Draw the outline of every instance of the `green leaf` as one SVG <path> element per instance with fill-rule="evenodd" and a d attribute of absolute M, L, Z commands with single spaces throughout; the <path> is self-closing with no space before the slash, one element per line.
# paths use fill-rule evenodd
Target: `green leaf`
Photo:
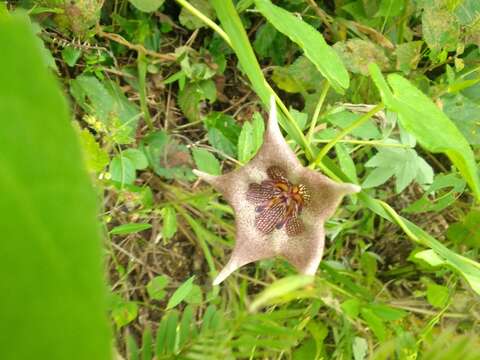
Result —
<path fill-rule="evenodd" d="M 191 30 L 195 30 L 204 27 L 208 27 L 205 23 L 195 15 L 190 12 L 184 7 L 182 7 L 179 17 L 180 23 L 188 29 Z M 209 0 L 189 0 L 190 5 L 195 8 L 205 16 L 213 20 L 215 19 L 215 13 L 208 1 Z"/>
<path fill-rule="evenodd" d="M 436 252 L 430 249 L 428 250 L 424 250 L 417 253 L 413 256 L 415 259 L 419 259 L 425 262 L 429 265 L 433 267 L 437 267 L 445 264 L 447 262 L 439 256 Z"/>
<path fill-rule="evenodd" d="M 153 347 L 152 340 L 152 332 L 151 327 L 147 324 L 146 328 L 144 331 L 142 338 L 142 360 L 152 360 L 153 356 L 152 351 L 152 345 Z"/>
<path fill-rule="evenodd" d="M 458 41 L 460 37 L 460 27 L 457 19 L 452 11 L 445 6 L 438 5 L 443 2 L 439 2 L 436 4 L 430 4 L 424 7 L 424 10 L 422 14 L 422 23 L 423 37 L 425 41 L 431 49 L 438 52 L 443 49 L 450 51 L 456 50 Z"/>
<path fill-rule="evenodd" d="M 201 121 L 201 114 L 200 109 L 203 101 L 208 100 L 212 103 L 216 100 L 216 89 L 215 84 L 212 79 L 195 82 L 190 82 L 182 89 L 178 92 L 178 103 L 183 113 L 190 122 Z"/>
<path fill-rule="evenodd" d="M 415 87 L 411 85 L 409 81 L 398 75 L 393 74 L 388 77 L 388 81 L 392 88 L 395 94 L 395 101 L 392 109 L 398 113 L 400 122 L 403 128 L 413 134 L 421 145 L 429 151 L 436 153 L 442 152 L 446 154 L 464 177 L 474 193 L 476 198 L 480 200 L 480 181 L 478 175 L 478 170 L 472 150 L 461 133 L 451 121 L 431 100 Z M 422 118 L 422 122 L 417 120 Z"/>
<path fill-rule="evenodd" d="M 127 337 L 126 342 L 128 355 L 128 359 L 131 360 L 139 360 L 139 352 L 138 345 L 137 345 L 135 337 L 130 334 L 130 332 L 127 332 Z"/>
<path fill-rule="evenodd" d="M 191 277 L 182 284 L 172 295 L 168 302 L 166 310 L 173 308 L 182 302 L 190 293 L 193 287 L 193 280 L 194 282 L 195 275 Z"/>
<path fill-rule="evenodd" d="M 207 150 L 202 148 L 192 148 L 192 152 L 195 163 L 198 169 L 209 174 L 214 175 L 221 175 L 221 170 L 220 163 L 216 157 Z"/>
<path fill-rule="evenodd" d="M 81 49 L 69 45 L 64 48 L 61 53 L 63 59 L 68 66 L 73 67 L 74 67 L 82 53 Z"/>
<path fill-rule="evenodd" d="M 72 118 L 58 81 L 40 60 L 42 55 L 26 15 L 14 14 L 10 16 L 0 16 L 0 39 L 3 49 L 0 59 L 0 113 L 3 119 L 0 134 L 0 188 L 3 189 L 0 204 L 2 236 L 9 241 L 0 241 L 0 252 L 3 256 L 0 265 L 1 280 L 0 285 L 0 351 L 2 360 L 33 359 L 110 360 L 111 338 L 106 313 L 106 292 L 101 239 L 97 219 L 97 198 L 83 162 L 78 139 L 71 124 Z"/>
<path fill-rule="evenodd" d="M 310 90 L 317 90 L 324 78 L 311 61 L 306 57 L 302 55 L 295 60 L 292 64 L 284 67 L 277 66 L 273 68 L 272 79 L 279 88 L 291 93 L 305 93 Z M 316 99 L 318 100 L 318 95 Z"/>
<path fill-rule="evenodd" d="M 429 303 L 433 306 L 437 308 L 442 308 L 446 306 L 448 302 L 449 296 L 449 289 L 444 286 L 438 285 L 430 281 L 427 285 L 427 299 Z"/>
<path fill-rule="evenodd" d="M 480 218 L 480 210 L 471 210 L 466 216 L 466 217 L 459 222 L 450 225 L 447 231 L 447 237 L 451 240 L 460 245 L 465 244 L 471 246 L 475 248 L 480 248 L 480 234 L 479 230 Z"/>
<path fill-rule="evenodd" d="M 368 304 L 367 306 L 372 312 L 383 320 L 390 321 L 394 321 L 402 318 L 406 316 L 407 316 L 407 312 L 403 311 L 403 310 L 390 307 L 386 305 L 378 304 Z"/>
<path fill-rule="evenodd" d="M 96 141 L 92 133 L 87 129 L 81 129 L 77 127 L 78 132 L 80 136 L 80 140 L 85 158 L 86 164 L 88 169 L 93 172 L 100 172 L 107 166 L 109 162 L 109 158 L 108 154 Z"/>
<path fill-rule="evenodd" d="M 248 162 L 256 153 L 261 146 L 263 142 L 264 126 L 264 122 L 261 116 L 256 112 L 254 116 L 252 122 L 245 122 L 242 128 L 240 135 L 238 139 L 238 160 L 243 163 Z"/>
<path fill-rule="evenodd" d="M 357 120 L 360 116 L 360 115 L 347 111 L 341 111 L 331 114 L 329 114 L 326 118 L 327 121 L 343 129 L 347 128 L 349 126 Z M 351 133 L 355 136 L 364 139 L 377 139 L 381 137 L 381 134 L 374 122 L 371 120 L 354 129 Z"/>
<path fill-rule="evenodd" d="M 129 2 L 133 5 L 139 10 L 145 12 L 153 12 L 159 9 L 163 4 L 165 0 L 129 0 Z"/>
<path fill-rule="evenodd" d="M 166 293 L 165 288 L 168 284 L 169 282 L 169 278 L 163 275 L 160 275 L 155 277 L 149 281 L 146 288 L 149 295 L 153 300 L 161 300 L 165 297 Z"/>
<path fill-rule="evenodd" d="M 341 60 L 332 48 L 328 46 L 323 37 L 318 31 L 308 24 L 282 8 L 274 5 L 268 0 L 255 0 L 256 7 L 269 22 L 278 30 L 287 36 L 301 47 L 305 54 L 338 92 L 349 87 L 349 76 Z"/>
<path fill-rule="evenodd" d="M 380 341 L 384 341 L 386 337 L 386 329 L 384 324 L 382 320 L 377 315 L 373 313 L 373 311 L 367 308 L 362 308 L 361 311 L 361 315 L 368 325 L 368 326 L 372 331 L 378 339 Z"/>
<path fill-rule="evenodd" d="M 370 172 L 363 182 L 361 186 L 365 189 L 376 187 L 383 184 L 390 178 L 394 175 L 395 171 L 395 169 L 391 167 L 377 167 L 372 171 Z"/>
<path fill-rule="evenodd" d="M 140 112 L 137 106 L 126 98 L 119 86 L 115 83 L 111 81 L 100 82 L 96 77 L 89 75 L 81 75 L 70 82 L 70 91 L 75 100 L 82 108 L 86 112 L 99 120 L 107 127 L 107 131 L 117 143 L 124 144 L 133 142 Z"/>
<path fill-rule="evenodd" d="M 368 68 L 369 63 L 376 63 L 383 71 L 389 67 L 389 61 L 381 47 L 367 40 L 357 39 L 350 39 L 344 42 L 340 41 L 335 43 L 333 48 L 345 65 L 348 70 L 353 73 L 365 75 L 369 75 Z"/>
<path fill-rule="evenodd" d="M 176 140 L 171 138 L 165 131 L 158 131 L 143 138 L 139 148 L 142 149 L 146 156 L 149 164 L 157 174 L 168 179 L 194 180 L 195 178 L 190 166 L 191 160 L 190 154 L 186 146 L 179 144 Z"/>
<path fill-rule="evenodd" d="M 250 305 L 249 309 L 253 312 L 275 300 L 275 299 L 283 296 L 298 289 L 306 286 L 313 283 L 314 279 L 314 276 L 306 275 L 292 275 L 294 276 L 289 276 L 276 281 L 270 285 L 258 295 Z"/>
<path fill-rule="evenodd" d="M 153 226 L 152 225 L 147 223 L 127 223 L 129 224 L 124 224 L 114 227 L 111 231 L 110 229 L 110 234 L 115 235 L 119 235 L 135 233 L 145 230 L 149 229 Z"/>
<path fill-rule="evenodd" d="M 129 149 L 122 151 L 122 156 L 129 159 L 133 165 L 137 170 L 142 170 L 146 169 L 148 165 L 148 161 L 145 155 L 142 151 L 133 148 L 129 148 Z"/>
<path fill-rule="evenodd" d="M 355 165 L 352 158 L 349 153 L 347 148 L 343 143 L 338 143 L 335 145 L 335 149 L 339 163 L 341 168 L 348 177 L 352 179 L 354 183 L 358 183 L 358 179 Z"/>
<path fill-rule="evenodd" d="M 394 53 L 396 57 L 396 69 L 401 71 L 406 74 L 407 74 L 412 70 L 416 69 L 419 62 L 421 58 L 421 49 L 423 42 L 421 41 L 412 41 L 397 45 Z"/>
<path fill-rule="evenodd" d="M 387 18 L 392 17 L 394 17 L 400 15 L 404 9 L 405 5 L 405 1 L 403 0 L 381 0 L 379 8 L 376 14 L 375 13 L 375 17 L 382 16 Z"/>
<path fill-rule="evenodd" d="M 184 300 L 186 303 L 191 304 L 199 304 L 201 303 L 203 298 L 202 296 L 202 292 L 200 286 L 193 284 L 192 288 L 190 292 Z"/>
<path fill-rule="evenodd" d="M 354 360 L 364 360 L 368 352 L 368 345 L 367 341 L 363 338 L 359 337 L 355 337 L 353 342 L 352 347 L 354 358 Z"/>
<path fill-rule="evenodd" d="M 443 105 L 443 110 L 448 117 L 452 120 L 468 141 L 471 144 L 480 145 L 480 104 L 479 104 L 460 94 L 453 96 L 448 96 L 442 97 Z"/>
<path fill-rule="evenodd" d="M 177 230 L 177 224 L 176 211 L 174 207 L 169 205 L 167 205 L 161 210 L 162 220 L 163 220 L 162 235 L 165 240 L 169 240 L 170 239 L 176 234 Z"/>
<path fill-rule="evenodd" d="M 349 316 L 354 319 L 358 317 L 360 310 L 360 305 L 361 305 L 359 300 L 355 298 L 353 298 L 347 300 L 341 304 L 341 309 Z"/>
<path fill-rule="evenodd" d="M 112 160 L 109 167 L 109 171 L 111 175 L 111 179 L 119 183 L 123 186 L 124 185 L 128 185 L 133 184 L 136 178 L 136 174 L 135 167 L 129 158 L 122 156 L 115 156 Z"/>
<path fill-rule="evenodd" d="M 120 328 L 128 324 L 137 318 L 138 314 L 138 306 L 136 302 L 123 300 L 120 296 L 115 294 L 114 297 L 114 302 L 112 305 L 112 309 L 111 314 L 114 321 L 118 328 Z"/>
<path fill-rule="evenodd" d="M 194 309 L 192 305 L 187 305 L 183 311 L 182 318 L 179 326 L 179 330 L 178 334 L 179 338 L 179 347 L 183 346 L 185 342 L 193 338 L 196 332 L 195 321 L 193 321 L 194 313 Z"/>

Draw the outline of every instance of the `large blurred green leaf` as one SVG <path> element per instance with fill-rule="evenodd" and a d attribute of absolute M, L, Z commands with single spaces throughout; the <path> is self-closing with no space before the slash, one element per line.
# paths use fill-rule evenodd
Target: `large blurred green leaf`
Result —
<path fill-rule="evenodd" d="M 0 19 L 0 42 L 4 48 L 0 61 L 0 112 L 3 120 L 0 135 L 0 186 L 2 193 L 0 212 L 2 239 L 0 243 L 2 281 L 0 283 L 0 358 L 4 360 L 39 359 L 60 360 L 109 359 L 111 343 L 107 320 L 99 228 L 96 219 L 96 198 L 82 160 L 78 140 L 71 125 L 66 102 L 51 74 L 40 61 L 41 53 L 26 17 L 17 15 Z"/>
<path fill-rule="evenodd" d="M 279 31 L 287 36 L 301 47 L 307 57 L 314 63 L 317 68 L 328 80 L 335 89 L 339 90 L 348 88 L 349 84 L 349 76 L 341 60 L 334 50 L 326 43 L 321 33 L 308 24 L 282 8 L 274 5 L 268 0 L 255 0 L 256 7 L 269 22 Z"/>

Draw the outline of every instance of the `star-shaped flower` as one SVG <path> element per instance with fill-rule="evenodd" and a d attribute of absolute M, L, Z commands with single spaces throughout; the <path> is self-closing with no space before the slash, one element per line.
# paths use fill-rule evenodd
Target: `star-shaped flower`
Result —
<path fill-rule="evenodd" d="M 322 256 L 324 247 L 324 223 L 334 212 L 344 195 L 360 192 L 360 186 L 352 184 L 335 182 L 316 171 L 303 167 L 281 133 L 277 119 L 275 100 L 272 95 L 271 108 L 263 144 L 256 155 L 249 163 L 235 171 L 219 176 L 215 176 L 196 170 L 195 174 L 218 190 L 233 208 L 235 213 L 236 233 L 236 242 L 231 258 L 212 283 L 216 286 L 237 269 L 248 263 L 276 256 L 281 256 L 291 263 L 301 273 L 312 275 L 316 272 Z"/>

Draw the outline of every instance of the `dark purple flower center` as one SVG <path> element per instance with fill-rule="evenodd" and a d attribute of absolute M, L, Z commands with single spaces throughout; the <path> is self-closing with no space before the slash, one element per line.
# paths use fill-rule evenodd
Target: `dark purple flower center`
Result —
<path fill-rule="evenodd" d="M 265 180 L 260 183 L 251 183 L 247 192 L 247 200 L 256 205 L 255 227 L 263 233 L 267 234 L 271 233 L 274 229 L 282 229 L 284 226 L 288 236 L 294 236 L 300 234 L 304 229 L 303 222 L 298 218 L 310 197 L 306 187 L 302 184 L 292 184 L 286 177 L 284 170 L 277 166 L 272 166 L 267 169 L 267 174 L 270 179 Z"/>

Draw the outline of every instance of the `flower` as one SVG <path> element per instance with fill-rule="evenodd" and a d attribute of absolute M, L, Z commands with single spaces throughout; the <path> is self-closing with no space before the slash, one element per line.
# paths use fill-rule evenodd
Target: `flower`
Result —
<path fill-rule="evenodd" d="M 303 167 L 281 134 L 277 119 L 275 99 L 271 96 L 271 107 L 263 144 L 254 158 L 246 165 L 232 172 L 219 176 L 214 176 L 197 170 L 193 172 L 199 177 L 210 184 L 221 193 L 234 210 L 236 229 L 236 242 L 229 261 L 214 280 L 213 284 L 218 285 L 235 270 L 248 263 L 277 256 L 281 256 L 291 263 L 301 273 L 312 275 L 316 272 L 323 253 L 325 236 L 324 223 L 333 213 L 345 195 L 360 192 L 360 186 L 347 183 L 337 183 L 316 171 Z"/>

